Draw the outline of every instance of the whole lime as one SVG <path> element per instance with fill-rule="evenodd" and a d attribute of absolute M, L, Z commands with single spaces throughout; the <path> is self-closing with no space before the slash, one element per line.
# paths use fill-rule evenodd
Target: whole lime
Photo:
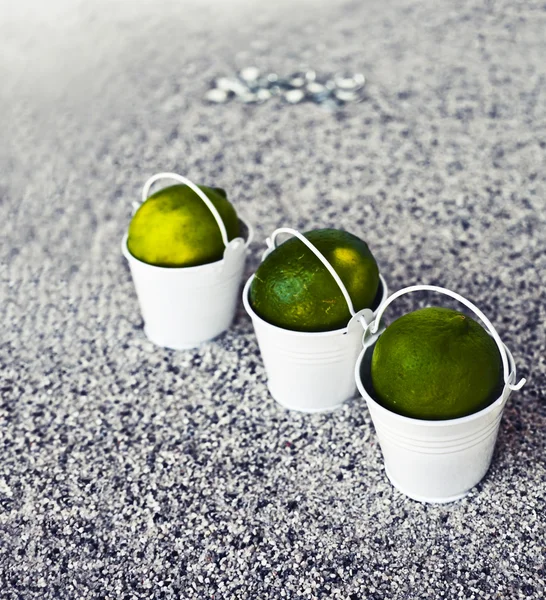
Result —
<path fill-rule="evenodd" d="M 257 270 L 250 288 L 249 298 L 251 306 L 260 317 L 272 324 L 287 329 L 306 332 L 328 331 L 345 327 L 351 317 L 346 301 L 338 285 L 328 270 L 312 251 L 300 240 L 294 237 L 283 243 L 267 256 Z M 371 306 L 375 299 L 379 284 L 379 271 L 375 260 L 366 243 L 356 236 L 345 231 L 333 229 L 313 230 L 304 234 L 330 263 L 346 287 L 356 311 Z"/>
<path fill-rule="evenodd" d="M 412 418 L 429 420 L 457 418 L 471 414 L 484 408 L 500 395 L 501 369 L 501 358 L 496 344 L 483 327 L 474 320 L 460 312 L 444 308 L 429 307 L 404 315 L 388 326 L 376 343 L 371 361 L 371 378 L 376 397 L 383 406 L 395 412 Z"/>
<path fill-rule="evenodd" d="M 127 246 L 132 255 L 143 262 L 162 267 L 189 267 L 214 262 L 222 259 L 225 248 L 218 225 L 212 213 L 203 201 L 192 189 L 185 185 L 178 184 L 164 188 L 150 196 L 138 209 L 134 215 L 129 226 Z M 198 186 L 209 198 L 219 213 L 226 228 L 229 241 L 239 235 L 239 225 L 236 212 L 223 189 L 203 186 Z"/>

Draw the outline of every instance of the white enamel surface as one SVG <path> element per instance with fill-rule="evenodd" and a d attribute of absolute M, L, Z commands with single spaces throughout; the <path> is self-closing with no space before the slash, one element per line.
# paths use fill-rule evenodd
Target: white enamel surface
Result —
<path fill-rule="evenodd" d="M 490 466 L 503 410 L 511 392 L 507 385 L 498 399 L 480 412 L 462 418 L 439 421 L 429 421 L 408 418 L 394 413 L 378 404 L 370 395 L 366 387 L 370 382 L 362 382 L 360 372 L 366 351 L 371 352 L 373 348 L 364 348 L 359 356 L 355 370 L 355 377 L 359 391 L 366 400 L 383 454 L 386 472 L 393 485 L 409 497 L 423 502 L 440 503 L 453 501 L 466 495 L 485 475 Z M 511 381 L 516 379 L 515 366 L 511 353 L 504 347 L 509 365 Z"/>
<path fill-rule="evenodd" d="M 361 342 L 363 331 L 361 326 L 350 326 L 339 330 L 317 333 L 298 332 L 280 328 L 270 324 L 259 317 L 251 308 L 248 297 L 253 275 L 246 283 L 243 293 L 243 303 L 252 320 L 268 379 L 268 387 L 274 399 L 286 408 L 304 412 L 317 412 L 333 410 L 355 395 L 354 365 L 362 346 Z M 383 291 L 382 301 L 386 298 L 388 293 L 385 281 L 381 276 Z M 371 311 L 362 311 L 356 315 L 363 313 L 372 316 Z"/>
<path fill-rule="evenodd" d="M 122 240 L 122 252 L 129 264 L 144 322 L 144 330 L 148 339 L 159 346 L 176 349 L 182 349 L 194 347 L 219 335 L 230 326 L 235 313 L 248 245 L 252 236 L 250 226 L 245 223 L 249 231 L 246 243 L 242 238 L 233 239 L 227 246 L 222 260 L 196 267 L 182 268 L 162 268 L 142 262 L 131 255 L 127 248 L 127 235 Z"/>

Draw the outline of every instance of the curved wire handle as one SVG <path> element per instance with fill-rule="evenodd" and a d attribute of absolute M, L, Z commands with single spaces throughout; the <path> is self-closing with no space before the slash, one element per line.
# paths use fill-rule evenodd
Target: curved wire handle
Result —
<path fill-rule="evenodd" d="M 291 228 L 279 228 L 272 233 L 271 237 L 266 240 L 268 247 L 273 249 L 276 248 L 276 239 L 279 234 L 286 233 L 298 238 L 301 241 L 311 250 L 322 263 L 333 277 L 341 291 L 345 299 L 352 317 L 356 315 L 351 298 L 346 288 L 341 279 L 330 263 L 318 249 L 301 233 Z"/>
<path fill-rule="evenodd" d="M 393 294 L 378 308 L 375 319 L 369 324 L 368 329 L 371 334 L 377 333 L 383 313 L 388 306 L 396 299 L 405 294 L 416 291 L 432 291 L 449 296 L 460 302 L 476 314 L 484 324 L 496 343 L 499 349 L 503 366 L 503 371 L 505 384 L 512 390 L 520 390 L 527 381 L 523 378 L 516 384 L 510 383 L 509 363 L 504 346 L 497 332 L 491 323 L 481 310 L 468 300 L 460 295 L 450 290 L 438 286 L 428 285 L 417 285 L 404 288 Z"/>
<path fill-rule="evenodd" d="M 163 172 L 154 175 L 148 179 L 144 185 L 142 192 L 142 203 L 147 200 L 151 186 L 157 181 L 163 179 L 172 179 L 186 185 L 196 193 L 209 209 L 216 221 L 219 228 L 224 246 L 228 247 L 229 241 L 227 231 L 223 221 L 218 211 L 214 205 L 204 192 L 198 188 L 195 184 L 185 177 L 174 173 Z"/>

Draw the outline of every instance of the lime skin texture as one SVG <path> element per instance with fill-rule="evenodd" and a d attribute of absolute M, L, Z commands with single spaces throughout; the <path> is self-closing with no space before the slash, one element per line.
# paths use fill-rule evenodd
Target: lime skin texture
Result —
<path fill-rule="evenodd" d="M 312 251 L 297 238 L 291 238 L 279 246 L 267 256 L 257 270 L 250 288 L 249 299 L 253 310 L 264 320 L 281 328 L 304 332 L 321 332 L 345 328 L 351 317 L 347 303 L 338 285 L 327 269 Z M 319 250 L 332 266 L 343 282 L 351 298 L 355 311 L 371 306 L 376 297 L 379 284 L 379 272 L 377 264 L 366 243 L 356 236 L 345 231 L 333 229 L 321 229 L 304 233 L 305 237 Z"/>
<path fill-rule="evenodd" d="M 406 314 L 392 323 L 379 338 L 374 348 L 371 365 L 371 378 L 376 399 L 387 409 L 411 418 L 428 420 L 451 419 L 466 416 L 481 410 L 499 397 L 502 387 L 502 362 L 496 343 L 480 324 L 461 312 L 439 307 L 429 307 Z"/>
<path fill-rule="evenodd" d="M 192 267 L 222 260 L 225 248 L 218 225 L 212 213 L 203 201 L 192 189 L 185 185 L 178 184 L 161 189 L 152 195 L 138 208 L 129 225 L 127 247 L 134 257 L 148 264 L 163 267 Z M 225 225 L 229 241 L 239 236 L 239 224 L 236 212 L 223 189 L 204 186 L 198 186 L 213 203 Z"/>

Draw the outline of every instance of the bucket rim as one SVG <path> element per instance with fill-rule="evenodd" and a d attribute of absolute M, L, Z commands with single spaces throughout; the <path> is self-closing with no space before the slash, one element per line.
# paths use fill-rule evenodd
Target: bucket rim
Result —
<path fill-rule="evenodd" d="M 259 316 L 251 307 L 249 299 L 249 292 L 251 284 L 255 276 L 254 272 L 246 282 L 243 289 L 242 297 L 244 308 L 253 321 L 257 321 L 271 329 L 291 335 L 295 337 L 325 337 L 342 335 L 348 333 L 349 322 L 345 327 L 334 330 L 319 332 L 303 332 L 279 327 L 268 322 Z M 383 292 L 379 304 L 373 312 L 374 316 L 379 308 L 388 296 L 387 283 L 380 272 L 379 277 Z"/>
<path fill-rule="evenodd" d="M 225 251 L 227 247 L 224 250 L 224 255 L 222 259 L 208 263 L 203 264 L 190 267 L 165 267 L 144 262 L 132 255 L 127 246 L 128 238 L 128 233 L 126 232 L 123 237 L 121 243 L 121 250 L 122 254 L 129 262 L 133 261 L 139 264 L 154 270 L 160 271 L 171 272 L 176 271 L 193 272 L 219 266 L 225 261 Z M 253 239 L 253 229 L 249 222 L 238 215 L 238 220 L 244 224 L 247 229 L 247 235 L 246 239 L 241 237 L 235 238 L 229 242 L 231 243 L 237 239 L 242 239 L 246 251 Z"/>
<path fill-rule="evenodd" d="M 378 411 L 400 422 L 415 426 L 425 426 L 433 428 L 441 428 L 450 427 L 467 423 L 480 419 L 498 407 L 502 407 L 507 401 L 510 395 L 510 390 L 506 394 L 506 384 L 504 384 L 503 389 L 499 397 L 484 408 L 477 412 L 465 416 L 452 419 L 431 420 L 425 419 L 419 419 L 402 415 L 388 409 L 377 402 L 368 392 L 360 376 L 360 370 L 362 362 L 367 351 L 375 345 L 375 342 L 372 346 L 364 347 L 361 351 L 357 359 L 354 372 L 357 388 L 363 398 Z M 511 373 L 516 371 L 514 358 L 507 346 L 503 343 L 509 363 Z"/>

